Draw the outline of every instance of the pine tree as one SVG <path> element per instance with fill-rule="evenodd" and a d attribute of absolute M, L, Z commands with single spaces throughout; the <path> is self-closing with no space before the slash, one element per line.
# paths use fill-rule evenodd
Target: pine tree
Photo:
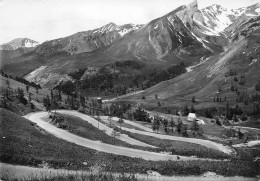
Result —
<path fill-rule="evenodd" d="M 120 125 L 120 130 L 121 128 L 122 123 L 124 123 L 124 121 L 121 117 L 118 121 L 118 122 Z"/>
<path fill-rule="evenodd" d="M 26 85 L 26 90 L 28 94 L 29 90 L 30 86 L 28 85 Z"/>
<path fill-rule="evenodd" d="M 193 96 L 191 102 L 194 103 L 196 102 L 195 97 L 196 96 Z"/>
<path fill-rule="evenodd" d="M 178 118 L 178 122 L 176 126 L 177 130 L 177 131 L 179 134 L 180 135 L 183 124 L 181 120 L 179 119 Z"/>
<path fill-rule="evenodd" d="M 168 132 L 167 130 L 168 126 L 168 120 L 167 119 L 163 119 L 162 121 L 165 131 L 166 135 Z"/>
<path fill-rule="evenodd" d="M 198 132 L 200 128 L 199 125 L 196 120 L 194 120 L 191 125 L 190 130 L 191 130 L 194 137 L 196 137 L 196 133 Z"/>
<path fill-rule="evenodd" d="M 58 100 L 61 101 L 62 101 L 62 99 L 61 90 L 59 88 L 58 93 Z"/>
<path fill-rule="evenodd" d="M 227 100 L 226 105 L 226 118 L 228 118 L 230 114 L 230 110 L 229 103 Z"/>
<path fill-rule="evenodd" d="M 195 113 L 196 111 L 193 105 L 191 105 L 190 112 L 191 113 Z"/>
<path fill-rule="evenodd" d="M 53 101 L 54 97 L 53 90 L 51 88 L 51 101 Z"/>

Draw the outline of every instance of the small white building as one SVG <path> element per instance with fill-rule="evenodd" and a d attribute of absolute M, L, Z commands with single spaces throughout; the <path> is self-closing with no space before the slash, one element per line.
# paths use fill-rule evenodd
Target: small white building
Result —
<path fill-rule="evenodd" d="M 197 119 L 195 118 L 197 118 L 195 113 L 189 113 L 188 117 L 187 118 L 188 121 L 193 121 Z"/>
<path fill-rule="evenodd" d="M 198 124 L 203 124 L 204 125 L 205 124 L 204 120 L 200 119 L 198 119 L 195 113 L 189 113 L 188 117 L 187 118 L 188 121 L 197 121 Z"/>

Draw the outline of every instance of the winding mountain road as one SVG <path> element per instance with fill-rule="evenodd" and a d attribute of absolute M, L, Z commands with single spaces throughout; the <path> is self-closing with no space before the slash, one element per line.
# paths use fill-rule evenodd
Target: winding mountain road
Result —
<path fill-rule="evenodd" d="M 164 160 L 164 161 L 171 160 L 175 161 L 188 160 L 209 160 L 211 159 L 206 159 L 190 157 L 164 154 L 146 151 L 130 148 L 106 144 L 99 141 L 95 141 L 80 137 L 66 131 L 58 128 L 51 124 L 43 120 L 42 118 L 48 116 L 48 112 L 34 112 L 36 113 L 31 113 L 25 116 L 24 117 L 30 120 L 51 134 L 59 138 L 78 145 L 89 148 L 94 149 L 98 151 L 120 155 L 125 156 L 145 159 L 146 160 L 151 160 L 155 161 Z M 78 116 L 81 118 L 90 122 L 93 121 L 92 118 L 86 115 L 79 113 L 75 111 L 63 110 L 65 111 L 58 111 L 61 113 L 68 114 L 76 116 Z"/>
<path fill-rule="evenodd" d="M 124 120 L 125 123 L 130 124 L 146 131 L 142 131 L 134 129 L 123 127 L 120 129 L 134 133 L 150 136 L 162 139 L 166 139 L 176 141 L 181 141 L 193 143 L 197 144 L 213 149 L 218 150 L 227 154 L 230 154 L 235 151 L 231 148 L 218 143 L 212 141 L 199 139 L 193 138 L 189 138 L 174 136 L 166 135 L 155 133 L 151 130 L 151 129 L 139 124 L 126 120 Z M 107 120 L 107 118 L 106 116 L 102 116 L 101 119 Z M 113 120 L 118 121 L 118 118 L 112 118 Z"/>
<path fill-rule="evenodd" d="M 72 116 L 76 116 L 89 123 L 93 126 L 99 129 L 104 131 L 107 135 L 111 136 L 113 133 L 113 129 L 100 122 L 93 118 L 84 114 L 80 113 L 76 111 L 60 110 L 56 110 L 56 112 L 63 114 L 71 115 Z M 120 134 L 120 136 L 116 138 L 119 139 L 122 141 L 126 142 L 130 144 L 135 145 L 146 147 L 156 148 L 156 147 L 142 142 L 132 138 L 125 134 Z"/>

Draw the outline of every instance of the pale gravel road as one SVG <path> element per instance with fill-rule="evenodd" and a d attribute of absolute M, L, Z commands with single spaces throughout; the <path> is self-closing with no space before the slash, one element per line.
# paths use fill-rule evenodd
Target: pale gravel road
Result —
<path fill-rule="evenodd" d="M 61 110 L 57 110 L 55 111 L 62 114 L 73 115 L 71 116 L 76 116 L 87 122 L 91 124 L 95 127 L 99 129 L 104 131 L 107 135 L 111 136 L 113 129 L 100 122 L 99 122 L 95 119 L 87 115 L 80 113 L 76 111 Z M 120 134 L 120 136 L 116 138 L 119 139 L 130 144 L 135 145 L 146 147 L 156 148 L 156 147 L 142 142 L 132 138 L 125 134 Z"/>
<path fill-rule="evenodd" d="M 149 132 L 153 132 L 153 130 L 147 127 L 140 124 L 136 123 L 135 122 L 124 119 L 123 119 L 125 123 L 126 123 L 133 126 L 137 127 L 145 131 Z M 107 122 L 109 121 L 108 118 L 108 116 L 100 116 L 101 119 Z M 120 119 L 116 117 L 112 117 L 111 119 L 115 121 L 117 121 Z"/>
<path fill-rule="evenodd" d="M 260 140 L 253 140 L 255 141 L 250 141 L 246 143 L 242 143 L 234 145 L 232 146 L 235 147 L 251 147 L 255 146 L 260 145 Z"/>
<path fill-rule="evenodd" d="M 147 132 L 123 127 L 120 129 L 134 133 L 140 134 L 148 136 L 156 137 L 157 138 L 171 140 L 176 141 L 180 141 L 192 143 L 198 144 L 205 147 L 210 148 L 221 151 L 222 152 L 228 154 L 232 154 L 234 151 L 231 147 L 222 145 L 222 144 L 217 143 L 212 141 L 200 139 L 193 138 L 189 138 L 173 136 L 160 134 L 149 132 Z"/>
<path fill-rule="evenodd" d="M 158 134 L 153 132 L 152 131 L 151 129 L 144 126 L 130 121 L 124 120 L 127 123 L 137 127 L 141 129 L 145 129 L 147 131 L 141 131 L 139 130 L 122 127 L 121 129 L 134 133 L 140 134 L 148 136 L 156 137 L 156 138 L 172 140 L 177 141 L 181 141 L 193 143 L 198 144 L 204 146 L 208 148 L 212 148 L 213 149 L 218 150 L 225 153 L 230 154 L 235 151 L 231 148 L 231 147 L 220 144 L 212 141 L 199 139 L 193 138 L 189 138 L 174 136 Z M 108 118 L 106 117 L 100 117 L 103 118 L 105 120 Z M 113 118 L 113 120 L 118 120 L 118 118 Z"/>
<path fill-rule="evenodd" d="M 34 112 L 36 113 L 31 113 L 25 116 L 24 117 L 30 120 L 51 134 L 59 138 L 78 145 L 96 150 L 102 152 L 131 157 L 140 158 L 147 160 L 159 161 L 160 160 L 164 161 L 171 160 L 175 161 L 192 160 L 211 160 L 209 159 L 198 158 L 190 157 L 164 154 L 146 151 L 130 148 L 106 144 L 99 141 L 95 141 L 80 137 L 58 128 L 51 124 L 41 119 L 49 114 L 46 112 Z M 90 122 L 93 121 L 89 116 L 73 111 L 65 111 L 65 110 L 60 112 L 76 116 L 80 115 L 80 118 L 85 119 L 89 119 Z M 180 159 L 177 158 L 179 157 Z"/>

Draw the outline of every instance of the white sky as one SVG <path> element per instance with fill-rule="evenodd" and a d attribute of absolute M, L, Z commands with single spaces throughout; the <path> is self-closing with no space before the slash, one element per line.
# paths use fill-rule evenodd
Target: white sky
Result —
<path fill-rule="evenodd" d="M 164 15 L 178 7 L 184 5 L 191 3 L 194 0 L 0 0 L 0 44 L 7 42 L 15 38 L 21 38 L 26 37 L 41 42 L 70 35 L 80 31 L 84 31 L 100 27 L 108 23 L 113 22 L 118 25 L 121 25 L 129 23 L 140 24 L 144 24 L 154 19 Z M 260 2 L 260 0 L 198 0 L 199 9 L 215 4 L 221 5 L 227 8 L 236 8 L 248 6 Z"/>

